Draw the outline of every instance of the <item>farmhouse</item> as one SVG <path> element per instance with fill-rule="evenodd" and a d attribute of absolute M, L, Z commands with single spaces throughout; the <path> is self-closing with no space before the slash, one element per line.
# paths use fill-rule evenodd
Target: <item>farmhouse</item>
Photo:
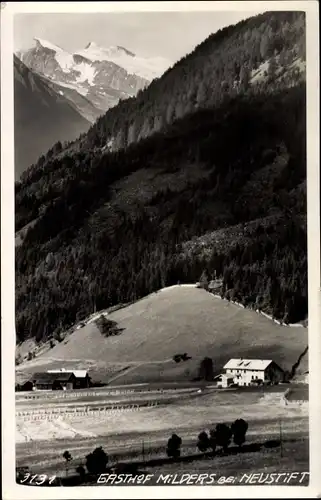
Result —
<path fill-rule="evenodd" d="M 225 373 L 224 373 L 217 377 L 218 385 L 223 387 L 227 387 L 232 384 L 235 384 L 241 386 L 247 386 L 255 384 L 272 383 L 277 383 L 283 380 L 284 372 L 273 360 L 255 359 L 246 359 L 240 358 L 238 359 L 230 359 L 224 366 Z"/>
<path fill-rule="evenodd" d="M 64 373 L 71 373 L 75 376 L 74 387 L 75 389 L 80 388 L 86 388 L 90 386 L 91 377 L 89 376 L 87 371 L 85 370 L 68 370 L 64 368 L 53 370 L 49 370 L 46 372 L 51 374 Z"/>
<path fill-rule="evenodd" d="M 32 380 L 34 390 L 60 390 L 77 389 L 82 388 L 89 387 L 90 383 L 90 378 L 86 370 L 80 370 L 68 371 L 64 369 L 58 370 L 52 370 L 44 372 L 35 373 Z"/>

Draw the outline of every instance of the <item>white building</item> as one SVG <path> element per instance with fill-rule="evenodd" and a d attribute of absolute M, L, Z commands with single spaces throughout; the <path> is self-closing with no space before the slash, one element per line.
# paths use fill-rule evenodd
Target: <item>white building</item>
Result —
<path fill-rule="evenodd" d="M 225 373 L 224 373 L 218 377 L 218 386 L 227 387 L 232 384 L 236 384 L 240 386 L 248 386 L 257 383 L 273 383 L 283 381 L 284 372 L 273 360 L 255 359 L 247 359 L 239 358 L 237 359 L 230 359 L 224 366 Z"/>

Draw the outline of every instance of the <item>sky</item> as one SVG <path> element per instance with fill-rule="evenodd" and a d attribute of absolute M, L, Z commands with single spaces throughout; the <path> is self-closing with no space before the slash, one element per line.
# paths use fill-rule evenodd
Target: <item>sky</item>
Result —
<path fill-rule="evenodd" d="M 158 56 L 164 57 L 174 62 L 184 56 L 211 34 L 226 26 L 233 24 L 260 12 L 250 12 L 235 11 L 229 12 L 189 12 L 152 12 L 84 13 L 70 14 L 60 13 L 16 14 L 14 21 L 14 50 L 26 50 L 34 45 L 33 37 L 43 38 L 71 52 L 84 48 L 91 40 L 101 46 L 120 45 L 141 56 L 149 57 Z"/>

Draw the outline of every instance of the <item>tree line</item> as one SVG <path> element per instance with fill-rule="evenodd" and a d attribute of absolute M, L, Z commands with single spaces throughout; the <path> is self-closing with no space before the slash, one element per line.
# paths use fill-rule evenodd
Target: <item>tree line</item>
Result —
<path fill-rule="evenodd" d="M 215 428 L 211 429 L 209 432 L 203 431 L 197 436 L 196 447 L 201 453 L 205 453 L 211 451 L 213 457 L 218 446 L 222 452 L 226 453 L 232 441 L 240 449 L 245 442 L 248 424 L 244 419 L 240 418 L 235 420 L 231 425 L 224 423 L 218 423 Z M 86 456 L 84 465 L 78 465 L 75 470 L 84 481 L 86 477 L 86 473 L 94 475 L 105 473 L 110 460 L 109 456 L 105 451 L 102 446 L 96 448 Z M 175 433 L 168 439 L 165 449 L 167 457 L 175 460 L 179 459 L 181 455 L 182 438 Z M 66 464 L 66 476 L 70 470 L 70 463 L 72 463 L 73 458 L 67 449 L 62 455 Z M 135 463 L 127 464 L 127 469 L 135 470 Z"/>

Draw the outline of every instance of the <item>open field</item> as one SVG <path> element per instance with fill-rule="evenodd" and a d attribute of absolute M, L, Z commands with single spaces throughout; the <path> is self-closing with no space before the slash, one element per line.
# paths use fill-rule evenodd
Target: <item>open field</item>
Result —
<path fill-rule="evenodd" d="M 46 473 L 63 473 L 65 466 L 62 454 L 67 448 L 73 456 L 72 468 L 83 462 L 85 455 L 101 444 L 114 461 L 129 459 L 140 460 L 142 453 L 142 444 L 144 440 L 144 459 L 165 456 L 166 441 L 173 432 L 177 432 L 183 439 L 182 454 L 193 454 L 197 452 L 196 443 L 198 433 L 202 430 L 208 430 L 221 421 L 230 423 L 241 416 L 249 422 L 247 442 L 256 442 L 279 436 L 281 422 L 283 438 L 287 440 L 308 439 L 308 416 L 306 404 L 288 407 L 284 404 L 283 398 L 285 390 L 279 392 L 273 391 L 262 393 L 262 391 L 217 391 L 209 389 L 201 393 L 166 393 L 154 395 L 161 404 L 153 407 L 141 407 L 132 412 L 112 410 L 100 415 L 94 412 L 82 417 L 75 415 L 66 418 L 63 413 L 55 420 L 32 420 L 24 421 L 22 417 L 16 418 L 17 466 L 27 465 L 36 472 L 46 470 Z M 25 409 L 35 410 L 35 402 L 17 402 L 16 413 Z M 141 402 L 147 402 L 151 395 L 147 391 L 138 397 L 130 395 L 127 402 L 135 398 Z M 43 399 L 42 410 L 48 410 L 48 400 Z M 97 406 L 94 400 L 90 405 Z"/>
<path fill-rule="evenodd" d="M 198 459 L 172 464 L 163 464 L 160 466 L 146 468 L 148 472 L 154 474 L 148 485 L 165 485 L 160 478 L 161 473 L 163 477 L 169 474 L 177 474 L 176 485 L 182 478 L 183 474 L 214 474 L 214 484 L 227 485 L 232 483 L 222 482 L 233 475 L 233 485 L 241 485 L 250 486 L 264 481 L 270 482 L 271 478 L 270 474 L 297 472 L 308 472 L 309 454 L 309 446 L 308 439 L 305 433 L 301 433 L 303 434 L 290 437 L 282 442 L 282 454 L 279 446 L 273 449 L 267 449 L 264 445 L 258 450 L 254 452 L 234 453 L 229 453 L 225 456 L 217 456 L 213 458 Z M 301 475 L 294 480 L 291 480 L 291 485 L 297 484 L 308 485 L 309 479 L 307 474 L 303 479 Z M 290 477 L 283 475 L 276 484 L 279 486 L 287 485 L 281 482 Z M 250 474 L 262 474 L 262 476 L 253 481 Z M 259 437 L 252 442 L 259 443 Z M 301 479 L 303 483 L 298 483 Z M 253 440 L 249 439 L 250 444 Z"/>
<path fill-rule="evenodd" d="M 87 369 L 94 380 L 106 381 L 109 386 L 73 391 L 43 391 L 16 394 L 16 442 L 17 466 L 29 466 L 33 471 L 51 474 L 65 474 L 64 451 L 69 450 L 73 458 L 70 467 L 73 471 L 95 447 L 102 446 L 109 455 L 112 463 L 125 460 L 145 461 L 164 458 L 167 439 L 174 431 L 183 438 L 182 456 L 191 456 L 197 454 L 196 442 L 199 431 L 212 429 L 219 422 L 231 423 L 237 418 L 243 417 L 249 424 L 247 443 L 256 443 L 279 438 L 281 429 L 284 442 L 284 456 L 280 457 L 280 449 L 267 449 L 235 456 L 215 456 L 219 469 L 230 473 L 269 468 L 278 470 L 281 465 L 292 471 L 298 467 L 308 471 L 308 421 L 307 386 L 295 384 L 233 390 L 218 390 L 210 383 L 192 381 L 198 374 L 199 363 L 206 355 L 213 359 L 215 373 L 219 372 L 230 357 L 261 357 L 273 359 L 285 369 L 290 370 L 304 351 L 308 341 L 307 328 L 285 328 L 254 312 L 220 300 L 208 293 L 193 286 L 177 286 L 165 289 L 108 314 L 124 330 L 120 336 L 105 338 L 92 323 L 71 333 L 60 343 L 31 360 L 18 366 L 17 381 L 27 380 L 34 372 L 55 368 Z M 162 465 L 152 471 L 211 470 L 214 462 L 196 457 L 192 464 Z M 192 358 L 176 364 L 172 359 L 175 354 L 185 352 Z M 304 355 L 298 368 L 298 374 L 306 374 L 308 357 Z M 289 399 L 283 398 L 287 390 Z"/>
<path fill-rule="evenodd" d="M 206 355 L 213 359 L 215 372 L 218 372 L 229 358 L 236 357 L 261 358 L 264 351 L 264 358 L 273 359 L 285 369 L 290 370 L 308 344 L 308 331 L 304 328 L 288 328 L 278 325 L 251 310 L 241 308 L 234 304 L 219 300 L 205 291 L 191 286 L 172 286 L 150 295 L 128 306 L 110 313 L 108 317 L 116 322 L 123 331 L 119 336 L 106 338 L 100 333 L 94 323 L 89 324 L 66 337 L 64 341 L 30 361 L 18 366 L 17 373 L 17 381 L 29 378 L 33 372 L 55 368 L 62 365 L 72 368 L 87 368 L 95 379 L 118 384 L 146 382 L 192 380 L 197 374 L 200 361 Z M 192 359 L 176 364 L 172 359 L 175 354 L 187 352 Z M 308 369 L 308 358 L 305 354 L 300 363 L 297 373 L 305 373 Z M 86 351 L 86 360 L 82 359 Z"/>

